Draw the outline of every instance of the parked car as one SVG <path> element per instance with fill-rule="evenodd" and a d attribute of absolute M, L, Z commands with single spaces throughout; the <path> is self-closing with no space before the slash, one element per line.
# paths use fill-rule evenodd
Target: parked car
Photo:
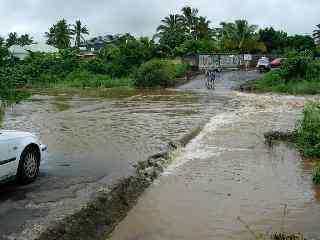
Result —
<path fill-rule="evenodd" d="M 277 58 L 273 60 L 273 62 L 272 60 L 270 64 L 272 68 L 275 68 L 279 67 L 283 64 L 286 59 L 284 58 Z"/>
<path fill-rule="evenodd" d="M 6 181 L 11 179 L 16 178 L 20 183 L 25 184 L 33 182 L 37 178 L 39 171 L 40 163 L 46 159 L 47 155 L 47 146 L 42 144 L 38 138 L 34 134 L 25 132 L 14 131 L 0 130 L 0 182 Z"/>
<path fill-rule="evenodd" d="M 257 69 L 261 72 L 266 72 L 270 71 L 271 67 L 270 61 L 269 58 L 265 57 L 261 57 L 258 61 L 257 65 Z"/>

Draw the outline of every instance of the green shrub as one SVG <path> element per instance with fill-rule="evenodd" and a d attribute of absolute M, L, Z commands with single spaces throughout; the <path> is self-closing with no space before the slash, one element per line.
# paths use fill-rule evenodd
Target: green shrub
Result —
<path fill-rule="evenodd" d="M 283 65 L 279 70 L 275 70 L 265 74 L 259 79 L 254 82 L 254 86 L 256 90 L 261 91 L 265 91 L 280 92 L 292 94 L 320 94 L 320 61 L 312 60 L 311 56 L 309 52 L 304 52 L 302 53 L 291 53 L 288 58 Z"/>
<path fill-rule="evenodd" d="M 164 60 L 151 60 L 141 65 L 134 75 L 134 82 L 135 86 L 140 87 L 167 87 L 172 86 L 175 78 L 175 68 L 173 64 L 168 61 Z"/>
<path fill-rule="evenodd" d="M 313 170 L 312 178 L 314 183 L 316 184 L 320 184 L 320 164 L 318 164 Z"/>
<path fill-rule="evenodd" d="M 319 158 L 320 156 L 320 102 L 309 102 L 305 107 L 303 113 L 303 117 L 301 121 L 299 121 L 294 133 L 294 140 L 297 145 L 306 157 L 310 157 Z"/>
<path fill-rule="evenodd" d="M 105 63 L 100 59 L 93 59 L 86 61 L 82 63 L 81 62 L 80 69 L 86 70 L 94 74 L 105 74 L 107 73 L 107 69 Z"/>
<path fill-rule="evenodd" d="M 312 61 L 311 53 L 307 52 L 304 52 L 291 56 L 286 60 L 281 68 L 281 77 L 287 82 L 291 80 L 292 81 L 301 78 L 305 78 L 306 76 L 307 71 L 307 67 Z"/>
<path fill-rule="evenodd" d="M 309 81 L 316 80 L 320 81 L 320 61 L 314 61 L 310 63 L 309 63 L 306 68 L 307 68 L 306 71 L 306 79 Z"/>
<path fill-rule="evenodd" d="M 176 64 L 175 67 L 175 77 L 184 77 L 191 68 L 192 67 L 188 64 Z"/>
<path fill-rule="evenodd" d="M 118 87 L 131 87 L 133 84 L 133 80 L 129 78 L 118 78 L 116 79 L 111 77 L 107 75 L 93 74 L 87 71 L 86 71 L 80 70 L 82 71 L 75 71 L 69 74 L 61 84 L 62 87 L 79 87 L 83 88 L 90 87 L 103 87 L 107 88 Z"/>

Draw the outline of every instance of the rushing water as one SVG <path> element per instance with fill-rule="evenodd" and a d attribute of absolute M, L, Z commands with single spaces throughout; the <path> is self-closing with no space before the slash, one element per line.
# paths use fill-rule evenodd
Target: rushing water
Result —
<path fill-rule="evenodd" d="M 50 157 L 43 170 L 55 175 L 103 176 L 115 171 L 127 168 L 129 163 L 143 160 L 152 154 L 159 152 L 169 141 L 180 137 L 191 129 L 200 125 L 207 121 L 211 115 L 221 111 L 230 99 L 223 97 L 215 97 L 209 98 L 205 93 L 193 94 L 187 92 L 165 91 L 141 92 L 137 95 L 122 99 L 117 99 L 90 97 L 80 97 L 76 95 L 59 95 L 55 96 L 41 95 L 35 95 L 31 100 L 18 105 L 8 111 L 4 123 L 4 128 L 36 132 L 49 147 L 50 151 Z"/>
<path fill-rule="evenodd" d="M 3 124 L 4 128 L 35 132 L 49 147 L 49 160 L 42 166 L 40 178 L 33 184 L 20 187 L 8 187 L 0 189 L 0 240 L 1 235 L 24 239 L 33 239 L 40 230 L 78 209 L 89 201 L 91 194 L 97 190 L 108 176 L 122 176 L 130 172 L 132 163 L 137 161 L 144 160 L 149 156 L 162 150 L 168 142 L 179 138 L 194 128 L 206 124 L 202 132 L 179 155 L 174 163 L 155 185 L 149 189 L 129 215 L 116 229 L 113 238 L 121 240 L 188 239 L 249 239 L 243 225 L 236 220 L 238 215 L 257 231 L 265 231 L 269 226 L 275 229 L 280 225 L 283 208 L 283 204 L 287 204 L 290 211 L 285 223 L 288 230 L 305 231 L 314 235 L 319 232 L 316 223 L 320 220 L 318 212 L 319 191 L 311 186 L 311 165 L 306 161 L 302 161 L 296 150 L 282 144 L 270 149 L 264 144 L 263 133 L 268 130 L 292 128 L 301 111 L 305 98 L 293 98 L 268 96 L 244 95 L 230 91 L 239 81 L 255 77 L 255 73 L 226 73 L 219 79 L 215 90 L 206 90 L 201 77 L 176 90 L 134 91 L 122 91 L 108 90 L 64 92 L 44 92 L 34 94 L 32 98 L 6 110 Z"/>
<path fill-rule="evenodd" d="M 107 90 L 64 92 L 49 92 L 35 93 L 32 98 L 7 109 L 3 122 L 3 128 L 35 132 L 49 148 L 49 154 L 48 161 L 42 165 L 40 178 L 34 183 L 28 186 L 2 187 L 0 191 L 0 236 L 19 232 L 25 229 L 32 235 L 21 234 L 27 239 L 34 237 L 33 225 L 48 226 L 50 222 L 61 218 L 79 208 L 90 199 L 90 194 L 95 192 L 100 185 L 99 181 L 106 178 L 112 180 L 130 173 L 134 162 L 145 160 L 149 156 L 159 152 L 171 141 L 179 138 L 194 128 L 201 126 L 209 120 L 211 116 L 223 111 L 227 108 L 236 108 L 238 102 L 227 96 L 206 91 L 193 92 L 186 90 L 125 91 Z"/>
<path fill-rule="evenodd" d="M 281 231 L 302 232 L 310 239 L 320 239 L 319 221 L 320 217 L 320 207 L 319 190 L 312 185 L 311 174 L 311 162 L 307 160 L 302 160 L 299 153 L 293 148 L 284 144 L 277 144 L 271 148 L 264 143 L 263 133 L 270 130 L 283 130 L 292 129 L 301 112 L 304 99 L 272 96 L 262 96 L 239 94 L 240 107 L 234 111 L 229 111 L 213 116 L 198 137 L 191 142 L 177 157 L 174 163 L 162 177 L 142 196 L 137 205 L 116 229 L 111 239 L 118 240 L 152 240 L 169 239 L 173 240 L 214 239 L 255 239 L 246 228 L 248 225 L 255 234 Z M 289 213 L 283 214 L 286 205 Z"/>

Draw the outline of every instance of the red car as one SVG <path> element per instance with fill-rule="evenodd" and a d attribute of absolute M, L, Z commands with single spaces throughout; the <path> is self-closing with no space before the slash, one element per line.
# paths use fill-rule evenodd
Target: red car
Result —
<path fill-rule="evenodd" d="M 286 59 L 284 58 L 277 58 L 273 60 L 270 64 L 272 68 L 280 67 Z"/>

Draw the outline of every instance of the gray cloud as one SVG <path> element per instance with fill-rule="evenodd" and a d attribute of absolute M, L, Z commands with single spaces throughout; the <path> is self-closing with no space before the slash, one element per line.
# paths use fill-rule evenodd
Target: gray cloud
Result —
<path fill-rule="evenodd" d="M 292 34 L 297 33 L 311 33 L 315 25 L 320 23 L 319 15 L 320 5 L 320 0 L 270 0 L 266 1 L 244 0 L 173 0 L 86 0 L 1 0 L 0 5 L 0 34 L 5 36 L 8 32 L 15 31 L 22 33 L 30 33 L 36 37 L 36 39 L 40 39 L 48 28 L 59 19 L 65 18 L 71 23 L 80 18 L 88 27 L 92 36 L 101 35 L 108 33 L 119 33 L 128 32 L 138 35 L 146 35 L 150 36 L 154 34 L 155 30 L 161 19 L 170 13 L 178 12 L 180 8 L 187 4 L 200 9 L 200 14 L 208 17 L 216 27 L 221 21 L 232 21 L 236 19 L 244 18 L 253 24 L 257 24 L 263 27 L 271 25 L 279 29 L 282 29 Z"/>

